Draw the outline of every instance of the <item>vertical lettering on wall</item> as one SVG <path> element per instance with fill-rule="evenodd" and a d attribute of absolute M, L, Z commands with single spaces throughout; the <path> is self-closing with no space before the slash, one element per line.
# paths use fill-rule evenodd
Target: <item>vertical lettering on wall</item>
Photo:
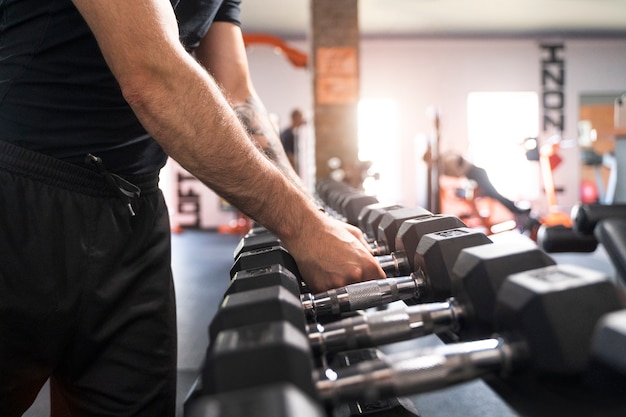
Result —
<path fill-rule="evenodd" d="M 201 185 L 200 181 L 190 174 L 183 171 L 179 171 L 176 176 L 177 180 L 176 184 L 177 188 L 178 201 L 177 212 L 179 216 L 179 222 L 181 226 L 200 228 L 200 195 L 197 189 Z"/>
<path fill-rule="evenodd" d="M 563 133 L 565 122 L 565 60 L 563 56 L 565 48 L 563 44 L 541 44 L 541 72 L 542 94 L 542 107 L 543 121 L 542 128 L 544 132 L 557 131 L 552 133 Z"/>

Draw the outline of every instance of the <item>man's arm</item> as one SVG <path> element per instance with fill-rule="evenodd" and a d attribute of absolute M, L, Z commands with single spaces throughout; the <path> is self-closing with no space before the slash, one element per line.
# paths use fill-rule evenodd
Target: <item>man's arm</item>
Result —
<path fill-rule="evenodd" d="M 119 83 L 125 98 L 147 130 L 171 157 L 204 183 L 252 218 L 265 226 L 281 238 L 298 263 L 305 281 L 315 291 L 326 289 L 365 279 L 375 279 L 384 276 L 381 268 L 358 240 L 336 222 L 318 211 L 308 195 L 290 181 L 257 150 L 213 79 L 184 49 L 179 40 L 175 16 L 168 0 L 106 0 L 73 0 L 93 32 L 108 64 Z"/>
<path fill-rule="evenodd" d="M 295 183 L 302 187 L 300 179 L 290 164 L 281 142 L 279 136 L 271 122 L 268 112 L 258 95 L 251 80 L 245 47 L 241 30 L 237 25 L 225 22 L 214 22 L 208 32 L 194 51 L 196 58 L 210 73 L 222 88 L 239 118 L 254 141 L 267 157 L 275 163 L 277 167 Z"/>
<path fill-rule="evenodd" d="M 213 77 L 223 90 L 228 100 L 253 141 L 272 162 L 295 184 L 305 190 L 300 178 L 295 171 L 285 151 L 279 136 L 271 122 L 269 114 L 257 93 L 251 78 L 241 28 L 234 24 L 225 22 L 214 22 L 208 32 L 194 51 L 194 55 Z M 352 234 L 359 239 L 364 246 L 369 248 L 360 230 L 348 224 L 342 225 Z"/>

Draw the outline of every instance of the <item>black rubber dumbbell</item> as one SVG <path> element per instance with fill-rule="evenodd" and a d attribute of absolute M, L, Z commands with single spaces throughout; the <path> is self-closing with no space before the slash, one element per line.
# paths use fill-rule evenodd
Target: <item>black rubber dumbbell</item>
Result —
<path fill-rule="evenodd" d="M 399 228 L 394 239 L 395 240 L 393 256 L 398 266 L 397 275 L 404 275 L 424 268 L 424 259 L 422 254 L 418 250 L 419 243 L 426 234 L 437 232 L 444 232 L 450 230 L 462 228 L 466 228 L 466 225 L 456 216 L 444 214 L 436 214 L 436 215 L 413 218 L 402 223 Z"/>
<path fill-rule="evenodd" d="M 374 204 L 379 203 L 378 199 L 374 196 L 363 193 L 356 193 L 348 196 L 342 200 L 339 210 L 345 219 L 346 222 L 350 224 L 358 227 L 359 221 L 359 215 L 364 207 Z"/>
<path fill-rule="evenodd" d="M 571 209 L 572 229 L 578 233 L 585 235 L 593 235 L 596 225 L 604 219 L 615 218 L 626 218 L 626 204 L 613 204 L 609 205 L 601 204 L 577 204 Z"/>
<path fill-rule="evenodd" d="M 276 236 L 274 234 L 263 228 L 258 228 L 249 232 L 242 237 L 236 246 L 233 253 L 233 260 L 235 260 L 243 253 L 270 247 L 283 247 L 282 241 Z"/>
<path fill-rule="evenodd" d="M 240 326 L 219 332 L 207 352 L 202 371 L 202 394 L 208 395 L 281 383 L 290 383 L 312 398 L 318 398 L 312 377 L 314 363 L 308 340 L 302 330 L 285 321 L 272 321 Z"/>
<path fill-rule="evenodd" d="M 601 318 L 596 326 L 592 339 L 591 348 L 592 354 L 594 358 L 612 370 L 626 376 L 626 310 L 619 310 L 607 314 Z"/>
<path fill-rule="evenodd" d="M 239 292 L 226 295 L 220 304 L 209 326 L 209 340 L 213 342 L 219 332 L 251 324 L 281 320 L 289 323 L 304 333 L 306 329 L 306 319 L 300 299 L 282 285 L 273 285 L 268 287 Z"/>
<path fill-rule="evenodd" d="M 284 287 L 295 296 L 299 296 L 304 288 L 301 282 L 292 272 L 282 265 L 277 264 L 273 265 L 265 266 L 240 271 L 236 272 L 225 291 L 224 296 L 235 293 L 264 288 L 277 285 Z"/>
<path fill-rule="evenodd" d="M 396 210 L 405 207 L 401 205 L 392 203 L 376 203 L 363 207 L 358 216 L 357 226 L 362 230 L 365 236 L 367 241 L 374 241 L 380 218 L 386 211 Z"/>
<path fill-rule="evenodd" d="M 587 253 L 594 252 L 597 248 L 598 242 L 593 235 L 586 235 L 576 232 L 573 228 L 562 225 L 549 226 L 545 225 L 541 225 L 537 232 L 537 244 L 547 252 L 552 253 L 577 252 L 582 253 Z"/>
<path fill-rule="evenodd" d="M 400 207 L 402 208 L 393 209 L 386 211 L 381 214 L 380 219 L 376 219 L 370 215 L 370 221 L 378 220 L 378 226 L 376 230 L 373 230 L 374 235 L 373 237 L 372 248 L 375 255 L 383 255 L 390 254 L 396 250 L 396 236 L 402 224 L 408 220 L 418 218 L 429 217 L 434 215 L 426 209 L 419 207 Z"/>
<path fill-rule="evenodd" d="M 494 313 L 498 291 L 509 275 L 527 270 L 556 264 L 553 260 L 532 242 L 522 241 L 478 246 L 462 249 L 455 263 L 448 291 L 451 298 L 442 302 L 426 303 L 383 311 L 367 312 L 360 315 L 325 324 L 309 325 L 309 337 L 313 350 L 317 353 L 338 351 L 376 346 L 405 340 L 433 333 L 444 333 L 455 340 L 467 340 L 489 335 L 493 330 L 495 318 Z"/>
<path fill-rule="evenodd" d="M 416 250 L 416 256 L 411 259 L 419 261 L 415 272 L 406 276 L 357 283 L 315 294 L 303 294 L 302 299 L 308 315 L 312 317 L 335 315 L 357 310 L 362 310 L 401 300 L 410 303 L 429 301 L 441 301 L 451 296 L 452 266 L 461 250 L 465 248 L 492 243 L 486 235 L 476 230 L 465 228 L 458 228 L 423 235 L 424 245 Z"/>
<path fill-rule="evenodd" d="M 284 247 L 280 246 L 267 246 L 241 253 L 235 260 L 230 270 L 230 279 L 239 271 L 278 264 L 283 266 L 294 274 L 299 279 L 301 279 L 301 274 L 294 259 Z"/>
<path fill-rule="evenodd" d="M 197 397 L 185 404 L 185 417 L 319 417 L 326 417 L 327 415 L 320 403 L 314 400 L 292 384 L 288 383 L 278 383 L 209 395 Z"/>
<path fill-rule="evenodd" d="M 425 235 L 433 232 L 442 231 L 458 228 L 462 228 L 466 226 L 458 217 L 451 215 L 434 215 L 419 208 L 409 210 L 401 209 L 383 213 L 378 228 L 378 239 L 372 246 L 373 252 L 378 254 L 377 259 L 388 277 L 395 277 L 407 275 L 419 269 L 422 258 L 416 254 L 417 247 L 421 238 Z M 388 244 L 393 240 L 393 245 Z"/>
<path fill-rule="evenodd" d="M 318 294 L 312 294 L 303 289 L 302 301 L 308 317 L 319 317 L 339 314 L 387 304 L 394 301 L 412 299 L 423 301 L 442 299 L 450 296 L 450 266 L 462 248 L 484 244 L 492 242 L 483 234 L 469 228 L 447 229 L 463 223 L 457 217 L 444 215 L 433 215 L 410 221 L 411 227 L 404 229 L 403 237 L 399 241 L 404 248 L 412 248 L 420 237 L 428 235 L 433 230 L 446 229 L 430 239 L 437 241 L 431 244 L 426 242 L 419 250 L 415 248 L 415 255 L 410 257 L 405 255 L 393 257 L 389 265 L 382 267 L 388 272 L 395 269 L 396 274 L 399 268 L 420 270 L 412 275 L 363 282 L 334 289 Z M 284 249 L 275 247 L 243 254 L 239 257 L 244 260 L 253 259 L 246 262 L 237 262 L 231 271 L 232 276 L 245 265 L 251 269 L 270 265 L 274 263 L 289 265 L 296 265 Z M 425 275 L 428 263 L 432 263 L 433 274 Z M 445 261 L 438 267 L 434 264 Z M 385 257 L 378 257 L 379 261 Z M 294 266 L 287 266 L 288 270 Z M 415 265 L 405 266 L 410 263 Z"/>

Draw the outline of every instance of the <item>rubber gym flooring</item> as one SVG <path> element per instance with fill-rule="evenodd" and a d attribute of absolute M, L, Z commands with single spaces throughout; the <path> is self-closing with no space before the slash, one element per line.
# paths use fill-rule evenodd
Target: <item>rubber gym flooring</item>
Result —
<path fill-rule="evenodd" d="M 225 235 L 207 231 L 186 230 L 181 233 L 172 235 L 172 264 L 175 280 L 178 308 L 178 336 L 179 340 L 178 363 L 178 402 L 177 417 L 183 417 L 182 406 L 185 397 L 196 378 L 204 356 L 208 341 L 207 332 L 208 326 L 220 302 L 228 283 L 230 266 L 232 266 L 234 248 L 241 237 L 236 235 Z M 417 395 L 410 398 L 422 417 L 481 417 L 488 416 L 509 417 L 518 416 L 483 382 L 479 380 L 462 384 L 432 393 Z M 601 254 L 566 254 L 555 256 L 558 262 L 581 263 L 588 267 L 605 271 L 610 274 L 614 272 L 605 255 Z M 47 417 L 49 407 L 47 385 L 41 392 L 36 401 L 24 416 L 29 417 Z M 441 343 L 434 336 L 393 345 L 385 351 L 402 350 Z"/>

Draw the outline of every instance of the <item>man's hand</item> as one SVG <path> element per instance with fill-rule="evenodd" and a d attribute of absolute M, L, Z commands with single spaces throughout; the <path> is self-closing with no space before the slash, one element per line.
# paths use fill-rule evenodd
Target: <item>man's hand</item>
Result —
<path fill-rule="evenodd" d="M 365 238 L 364 234 L 359 228 L 348 223 L 341 223 L 346 229 L 346 230 L 358 239 L 364 246 L 369 252 L 373 254 L 373 251 Z"/>
<path fill-rule="evenodd" d="M 296 261 L 303 279 L 311 291 L 315 293 L 357 282 L 385 278 L 384 272 L 371 253 L 361 233 L 357 228 L 320 213 L 318 217 L 320 221 L 310 223 L 311 228 L 304 230 L 297 238 L 290 242 L 285 242 L 287 248 Z"/>

